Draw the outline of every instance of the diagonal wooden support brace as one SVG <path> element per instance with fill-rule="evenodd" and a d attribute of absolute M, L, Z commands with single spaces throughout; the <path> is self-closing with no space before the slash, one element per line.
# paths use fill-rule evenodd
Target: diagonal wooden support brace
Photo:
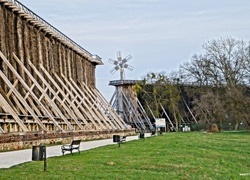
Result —
<path fill-rule="evenodd" d="M 54 102 L 53 99 L 55 99 L 59 102 L 66 111 L 71 118 L 72 119 L 73 119 L 80 129 L 83 129 L 83 127 L 77 119 L 77 118 L 73 113 L 61 99 L 58 95 L 58 92 L 55 92 L 54 90 L 41 74 L 31 62 L 29 60 L 29 63 L 30 67 L 34 70 L 37 75 L 43 82 L 46 87 L 45 90 L 45 92 L 48 90 L 54 95 L 54 98 L 53 97 L 52 102 Z M 43 94 L 46 95 L 45 93 Z"/>
<path fill-rule="evenodd" d="M 42 130 L 47 131 L 47 129 L 44 125 L 36 115 L 32 109 L 27 103 L 25 100 L 12 84 L 10 82 L 7 78 L 3 73 L 4 72 L 0 71 L 0 75 L 1 77 L 4 81 L 9 87 L 18 99 L 24 106 L 32 116 L 35 120 L 40 126 Z"/>
<path fill-rule="evenodd" d="M 15 120 L 24 132 L 28 132 L 29 131 L 27 127 L 25 126 L 23 122 L 19 117 L 18 115 L 11 107 L 2 95 L 1 93 L 0 95 L 0 106 L 3 106 L 8 112 L 9 113 L 10 113 Z"/>
<path fill-rule="evenodd" d="M 27 91 L 29 91 L 30 94 L 34 100 L 35 101 L 39 104 L 39 105 L 49 117 L 57 127 L 59 130 L 63 130 L 58 123 L 53 117 L 53 116 L 48 109 L 46 109 L 44 105 L 40 102 L 36 96 L 26 83 L 15 69 L 6 58 L 2 53 L 0 50 L 0 56 L 4 62 L 12 72 L 18 79 L 19 81 Z"/>
<path fill-rule="evenodd" d="M 16 60 L 16 61 L 22 68 L 29 77 L 31 81 L 35 84 L 37 88 L 41 93 L 42 94 L 43 94 L 46 100 L 47 101 L 51 104 L 50 105 L 56 113 L 60 114 L 59 115 L 68 126 L 71 129 L 69 130 L 74 130 L 73 126 L 70 123 L 67 119 L 62 113 L 58 107 L 50 98 L 46 93 L 44 90 L 38 83 L 30 73 L 27 69 L 17 57 L 13 52 L 14 59 Z M 39 99 L 38 100 L 40 103 Z"/>

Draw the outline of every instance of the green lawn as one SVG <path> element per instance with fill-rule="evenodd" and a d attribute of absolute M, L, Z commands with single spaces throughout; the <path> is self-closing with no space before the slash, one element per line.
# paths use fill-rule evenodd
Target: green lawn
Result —
<path fill-rule="evenodd" d="M 141 140 L 127 142 L 118 147 L 118 145 L 111 145 L 87 151 L 83 151 L 79 154 L 69 155 L 47 159 L 47 171 L 43 172 L 43 161 L 35 161 L 18 165 L 8 169 L 0 169 L 0 179 L 79 179 L 150 179 L 193 179 L 197 180 L 218 179 L 250 179 L 250 133 L 244 132 L 228 132 L 211 134 L 198 132 L 192 132 L 190 133 L 169 133 L 159 136 L 146 138 L 145 141 Z"/>

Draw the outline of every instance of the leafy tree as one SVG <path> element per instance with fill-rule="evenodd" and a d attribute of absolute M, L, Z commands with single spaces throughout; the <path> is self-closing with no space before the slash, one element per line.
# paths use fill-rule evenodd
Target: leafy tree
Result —
<path fill-rule="evenodd" d="M 138 94 L 139 99 L 143 102 L 144 106 L 146 103 L 152 111 L 155 117 L 158 118 L 160 117 L 161 109 L 161 105 L 165 108 L 169 110 L 170 110 L 175 122 L 177 128 L 175 129 L 178 129 L 178 125 L 180 120 L 179 115 L 180 114 L 178 106 L 180 99 L 179 92 L 177 86 L 167 77 L 165 72 L 160 72 L 162 73 L 148 73 L 143 79 L 140 84 L 137 84 L 136 87 Z M 144 108 L 147 110 L 148 114 L 150 114 L 150 110 L 146 107 Z"/>

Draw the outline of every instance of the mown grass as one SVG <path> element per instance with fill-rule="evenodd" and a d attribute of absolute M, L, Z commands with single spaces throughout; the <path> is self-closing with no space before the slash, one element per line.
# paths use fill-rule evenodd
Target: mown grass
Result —
<path fill-rule="evenodd" d="M 250 136 L 249 132 L 217 133 L 212 134 L 196 132 L 190 133 L 167 133 L 161 136 L 146 138 L 145 141 L 141 140 L 127 142 L 118 147 L 118 145 L 111 145 L 87 151 L 83 151 L 79 154 L 61 156 L 47 159 L 47 172 L 43 171 L 43 161 L 35 161 L 18 165 L 8 169 L 0 169 L 0 179 L 151 179 L 202 179 L 250 179 Z"/>

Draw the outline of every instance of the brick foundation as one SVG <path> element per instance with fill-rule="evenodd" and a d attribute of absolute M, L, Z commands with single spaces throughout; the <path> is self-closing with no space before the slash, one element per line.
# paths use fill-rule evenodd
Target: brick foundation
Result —
<path fill-rule="evenodd" d="M 135 133 L 135 129 L 130 129 L 128 130 L 121 130 L 99 131 L 85 131 L 63 132 L 47 132 L 45 133 L 41 131 L 37 132 L 23 133 L 6 133 L 0 134 L 0 151 L 4 151 L 17 150 L 31 148 L 34 146 L 41 144 L 41 143 L 46 145 L 61 144 L 67 143 L 71 142 L 72 139 L 80 139 L 84 141 L 86 140 L 90 140 L 103 139 L 112 138 L 114 134 L 121 135 L 134 135 Z"/>

